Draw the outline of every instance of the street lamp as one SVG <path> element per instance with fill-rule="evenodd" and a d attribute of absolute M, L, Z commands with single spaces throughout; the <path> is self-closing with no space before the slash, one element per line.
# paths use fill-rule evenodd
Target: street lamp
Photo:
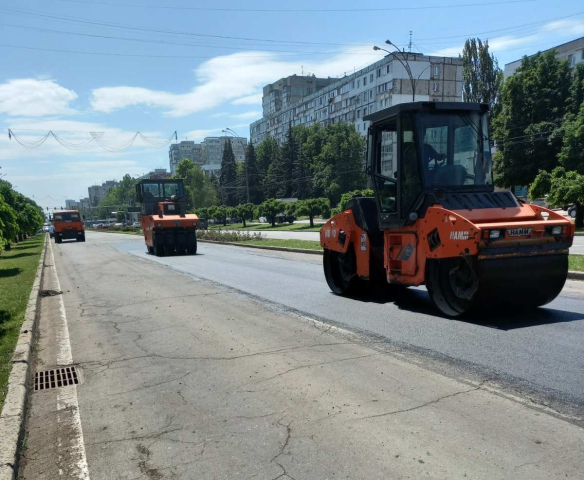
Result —
<path fill-rule="evenodd" d="M 378 51 L 383 51 L 391 55 L 400 62 L 406 71 L 410 80 L 412 88 L 412 101 L 415 101 L 416 86 L 423 73 L 431 66 L 429 65 L 420 73 L 416 79 L 414 79 L 407 57 L 400 51 L 398 47 L 389 40 L 386 40 L 385 43 L 392 46 L 398 50 L 396 52 L 392 52 L 383 48 L 376 46 L 373 47 L 373 50 Z M 397 55 L 398 53 L 402 53 L 403 60 Z"/>
<path fill-rule="evenodd" d="M 245 171 L 246 183 L 247 202 L 250 203 L 249 181 L 248 174 L 248 167 L 247 163 L 244 158 Z M 228 133 L 237 138 L 241 139 L 243 137 L 241 137 L 234 131 L 228 127 L 221 131 L 224 133 Z"/>

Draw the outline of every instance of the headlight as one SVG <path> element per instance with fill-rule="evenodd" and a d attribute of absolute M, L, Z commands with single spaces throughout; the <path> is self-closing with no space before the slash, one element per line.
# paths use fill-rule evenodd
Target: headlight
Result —
<path fill-rule="evenodd" d="M 561 226 L 556 226 L 551 229 L 551 234 L 554 235 L 561 235 L 562 233 L 563 227 Z"/>
<path fill-rule="evenodd" d="M 492 239 L 496 239 L 500 238 L 500 230 L 491 230 L 489 233 L 489 238 Z"/>

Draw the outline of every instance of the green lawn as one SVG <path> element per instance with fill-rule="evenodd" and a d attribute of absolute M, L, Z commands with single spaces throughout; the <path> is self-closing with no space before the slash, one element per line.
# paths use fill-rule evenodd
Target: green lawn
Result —
<path fill-rule="evenodd" d="M 310 227 L 309 223 L 277 224 L 273 229 L 271 224 L 248 225 L 246 228 L 243 228 L 243 224 L 234 224 L 225 226 L 221 225 L 210 225 L 208 229 L 232 230 L 255 231 L 259 230 L 278 231 L 296 231 L 319 232 L 322 225 L 315 224 L 315 227 Z"/>
<path fill-rule="evenodd" d="M 277 247 L 296 248 L 301 249 L 314 250 L 318 250 L 323 251 L 319 241 L 294 240 L 286 239 L 265 239 L 263 240 L 248 240 L 238 241 L 235 243 L 240 243 L 246 245 L 270 246 Z"/>
<path fill-rule="evenodd" d="M 0 256 L 0 410 L 6 394 L 6 386 L 11 369 L 11 362 L 13 351 L 19 335 L 20 327 L 23 321 L 26 308 L 38 266 L 45 235 L 38 235 L 12 247 L 11 251 L 4 251 Z"/>
<path fill-rule="evenodd" d="M 569 255 L 569 270 L 574 271 L 584 271 L 584 255 Z"/>

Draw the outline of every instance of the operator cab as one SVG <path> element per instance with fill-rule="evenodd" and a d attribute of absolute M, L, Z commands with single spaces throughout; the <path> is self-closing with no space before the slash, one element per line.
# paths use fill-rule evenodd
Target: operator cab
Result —
<path fill-rule="evenodd" d="M 397 105 L 364 117 L 365 121 L 371 121 L 368 138 L 367 173 L 371 175 L 378 207 L 380 228 L 397 228 L 423 217 L 428 206 L 439 203 L 446 208 L 456 209 L 456 202 L 460 203 L 460 193 L 484 194 L 488 197 L 493 194 L 492 162 L 488 132 L 488 105 L 454 102 L 415 102 Z M 467 203 L 463 208 L 481 208 Z M 466 194 L 466 202 L 473 200 Z M 513 206 L 513 199 L 505 201 Z"/>
<path fill-rule="evenodd" d="M 177 215 L 184 216 L 186 211 L 186 203 L 184 193 L 183 179 L 172 179 L 170 180 L 142 180 L 136 184 L 136 190 L 137 198 L 142 206 L 142 215 Z"/>

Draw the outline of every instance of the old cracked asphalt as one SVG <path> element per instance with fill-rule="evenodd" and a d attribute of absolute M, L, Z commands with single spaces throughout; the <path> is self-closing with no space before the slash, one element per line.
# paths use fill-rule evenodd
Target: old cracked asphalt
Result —
<path fill-rule="evenodd" d="M 403 299 L 373 296 L 352 301 L 331 296 L 322 277 L 319 257 L 200 244 L 200 256 L 159 259 L 145 255 L 142 238 L 90 232 L 85 243 L 53 245 L 67 319 L 73 360 L 82 374 L 77 394 L 90 479 L 326 479 L 419 478 L 528 479 L 579 478 L 584 440 L 583 419 L 582 336 L 584 329 L 584 289 L 573 281 L 551 307 L 531 315 L 490 317 L 455 322 L 435 316 L 422 289 L 414 289 Z M 82 478 L 72 464 L 78 461 L 76 447 L 68 444 L 70 433 L 57 418 L 65 418 L 75 406 L 59 412 L 54 390 L 31 394 L 26 446 L 20 473 L 22 479 Z M 54 298 L 43 299 L 36 370 L 57 365 L 56 344 L 63 341 L 53 329 Z"/>

